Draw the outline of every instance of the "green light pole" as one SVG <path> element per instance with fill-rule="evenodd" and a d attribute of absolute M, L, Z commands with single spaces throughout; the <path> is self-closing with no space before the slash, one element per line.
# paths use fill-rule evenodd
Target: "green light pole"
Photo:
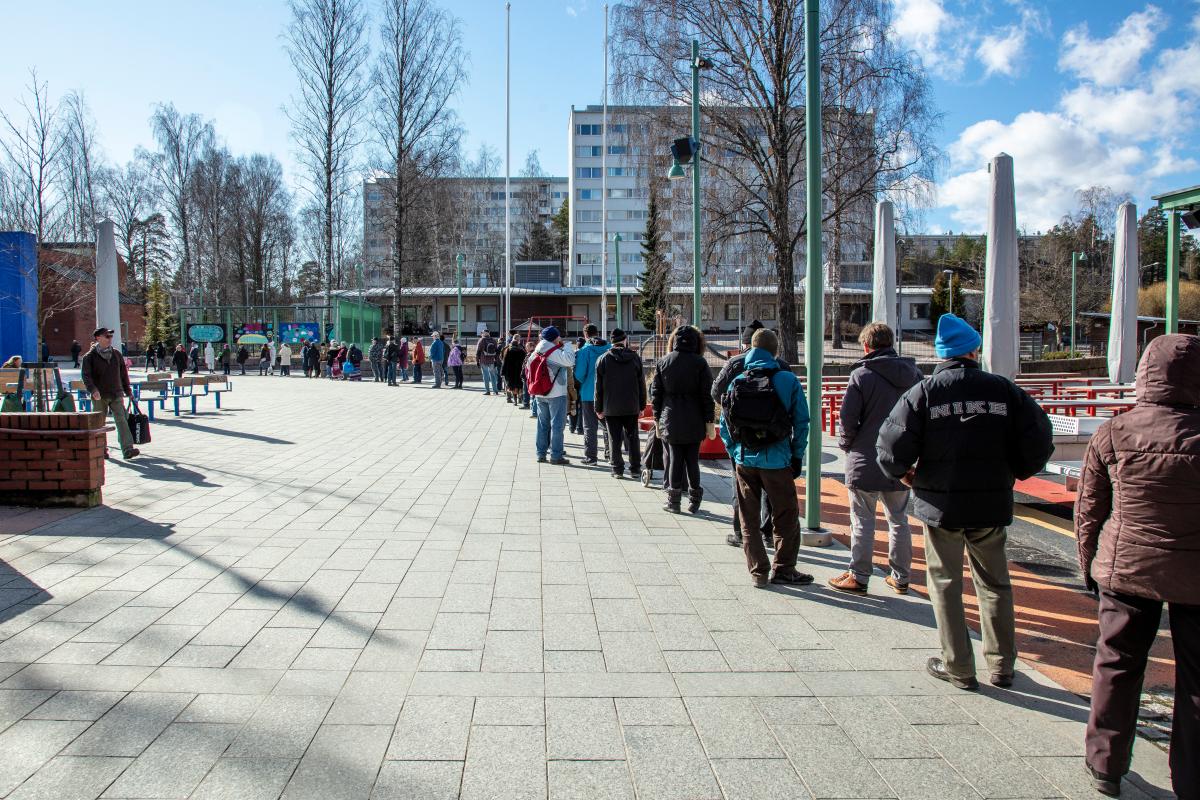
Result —
<path fill-rule="evenodd" d="M 615 279 L 616 283 L 615 290 L 615 302 L 616 306 L 615 323 L 617 328 L 622 328 L 622 309 L 620 259 L 620 251 L 619 246 L 622 239 L 622 235 L 618 232 L 614 235 L 615 265 Z"/>
<path fill-rule="evenodd" d="M 457 306 L 457 321 L 456 336 L 461 338 L 462 334 L 463 317 L 462 294 L 462 273 L 465 256 L 461 253 L 456 256 Z"/>
<path fill-rule="evenodd" d="M 823 338 L 823 293 L 821 221 L 822 198 L 821 145 L 822 118 L 820 80 L 820 0 L 805 0 L 806 10 L 805 42 L 806 46 L 806 111 L 805 118 L 806 140 L 807 237 L 806 248 L 805 338 L 806 372 L 810 421 L 805 466 L 805 531 L 801 533 L 804 545 L 827 546 L 833 542 L 831 534 L 821 528 L 820 509 L 820 491 L 823 431 L 821 421 Z"/>
<path fill-rule="evenodd" d="M 1071 255 L 1072 260 L 1071 271 L 1071 300 L 1070 311 L 1071 315 L 1070 328 L 1071 333 L 1070 338 L 1070 352 L 1073 353 L 1077 352 L 1077 341 L 1076 334 L 1077 316 L 1076 312 L 1077 300 L 1077 268 L 1080 261 L 1086 261 L 1086 254 L 1073 251 Z"/>

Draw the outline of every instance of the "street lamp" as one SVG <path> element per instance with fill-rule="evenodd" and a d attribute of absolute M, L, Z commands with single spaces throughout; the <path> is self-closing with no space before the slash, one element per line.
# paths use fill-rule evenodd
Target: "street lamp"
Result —
<path fill-rule="evenodd" d="M 613 239 L 615 254 L 615 300 L 616 306 L 615 323 L 617 328 L 622 328 L 622 311 L 620 257 L 619 245 L 622 240 L 621 232 L 616 232 Z M 607 310 L 604 311 L 606 316 Z"/>
<path fill-rule="evenodd" d="M 1073 251 L 1071 255 L 1072 256 L 1071 277 L 1071 332 L 1070 347 L 1072 353 L 1076 352 L 1077 345 L 1076 330 L 1077 281 L 1077 271 L 1078 263 L 1082 261 L 1086 261 L 1086 254 L 1084 253 Z"/>
<path fill-rule="evenodd" d="M 691 101 L 691 136 L 675 140 L 672 146 L 673 163 L 668 173 L 669 180 L 679 180 L 685 177 L 684 165 L 692 163 L 693 216 L 693 264 L 694 268 L 693 305 L 693 323 L 698 329 L 701 325 L 701 227 L 700 158 L 699 154 L 700 136 L 699 71 L 712 67 L 712 61 L 699 56 L 699 43 L 694 39 L 691 44 L 691 58 L 690 62 L 692 82 Z"/>
<path fill-rule="evenodd" d="M 739 336 L 743 328 L 742 302 L 743 286 L 743 268 L 736 268 L 735 273 L 738 277 L 738 322 L 737 329 Z"/>
<path fill-rule="evenodd" d="M 461 338 L 462 336 L 463 315 L 462 296 L 462 272 L 465 258 L 464 254 L 460 253 L 456 257 L 457 304 L 457 326 L 455 336 Z"/>
<path fill-rule="evenodd" d="M 942 270 L 946 280 L 948 303 L 948 313 L 953 313 L 953 271 L 949 269 Z"/>

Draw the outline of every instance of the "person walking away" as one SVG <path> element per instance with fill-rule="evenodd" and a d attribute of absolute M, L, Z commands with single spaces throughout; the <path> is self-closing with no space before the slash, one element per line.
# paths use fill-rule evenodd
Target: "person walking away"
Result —
<path fill-rule="evenodd" d="M 211 375 L 215 370 L 216 362 L 215 351 L 212 342 L 205 343 L 204 352 L 204 360 L 205 368 Z"/>
<path fill-rule="evenodd" d="M 583 434 L 582 416 L 578 413 L 571 413 L 569 410 L 568 417 L 567 430 L 572 434 L 579 435 Z M 574 343 L 574 352 L 577 359 L 580 352 L 587 343 L 587 340 L 581 336 L 576 339 Z M 578 394 L 579 385 L 572 372 L 572 377 L 574 388 Z"/>
<path fill-rule="evenodd" d="M 93 332 L 93 344 L 82 360 L 81 376 L 92 400 L 92 411 L 112 415 L 120 447 L 124 458 L 128 460 L 138 456 L 140 452 L 134 445 L 128 422 L 125 404 L 126 398 L 132 397 L 132 389 L 124 359 L 112 346 L 113 330 L 101 327 Z"/>
<path fill-rule="evenodd" d="M 777 360 L 779 341 L 775 333 L 764 328 L 754 332 L 745 360 L 743 372 L 733 379 L 723 399 L 720 432 L 734 466 L 737 482 L 737 495 L 743 522 L 743 549 L 753 585 L 762 589 L 769 584 L 807 585 L 813 583 L 813 576 L 796 569 L 800 540 L 799 511 L 795 482 L 801 473 L 810 421 L 805 396 L 799 381 L 789 369 L 780 369 Z M 759 525 L 763 493 L 770 495 L 775 549 L 774 564 L 769 559 Z"/>
<path fill-rule="evenodd" d="M 49 363 L 50 359 L 50 350 L 47 342 L 43 338 L 41 345 L 41 359 L 43 363 Z"/>
<path fill-rule="evenodd" d="M 750 347 L 753 334 L 764 327 L 760 321 L 754 319 L 742 332 L 740 343 L 741 352 L 727 360 L 712 385 L 711 394 L 714 404 L 720 406 L 723 397 L 733 379 L 744 371 L 746 354 Z M 741 518 L 737 497 L 736 471 L 732 476 L 733 502 L 732 522 L 733 532 L 726 537 L 726 543 L 739 549 L 743 549 L 743 535 Z M 762 492 L 763 504 L 759 518 L 764 544 L 769 550 L 774 544 L 772 513 L 768 494 Z M 780 369 L 790 370 L 788 363 L 777 355 L 776 359 Z"/>
<path fill-rule="evenodd" d="M 267 344 L 263 344 L 260 350 L 258 367 L 260 377 L 268 374 L 270 362 L 270 350 Z"/>
<path fill-rule="evenodd" d="M 637 353 L 627 347 L 627 333 L 616 327 L 611 333 L 611 348 L 598 359 L 595 366 L 594 412 L 607 428 L 610 444 L 610 462 L 613 478 L 623 479 L 625 468 L 622 445 L 629 458 L 630 475 L 636 479 L 641 471 L 640 433 L 637 420 L 649 400 L 642 362 Z"/>
<path fill-rule="evenodd" d="M 588 324 L 584 331 L 587 342 L 576 355 L 576 365 L 575 376 L 580 388 L 581 410 L 581 417 L 584 439 L 584 457 L 582 463 L 588 465 L 597 463 L 598 449 L 597 437 L 598 427 L 594 398 L 595 390 L 595 365 L 600 357 L 610 349 L 611 345 L 599 336 L 599 329 L 593 324 Z"/>
<path fill-rule="evenodd" d="M 276 366 L 279 364 L 278 360 L 277 345 L 275 339 L 271 338 L 268 343 L 270 359 L 269 362 L 269 374 L 274 375 Z"/>
<path fill-rule="evenodd" d="M 175 350 L 172 355 L 172 364 L 176 373 L 177 380 L 181 378 L 187 366 L 188 358 L 182 343 L 176 345 Z"/>
<path fill-rule="evenodd" d="M 498 343 L 485 328 L 476 346 L 475 355 L 477 363 L 480 366 L 485 395 L 490 395 L 499 391 L 497 383 L 497 370 L 496 365 L 499 352 Z"/>
<path fill-rule="evenodd" d="M 679 514 L 682 495 L 686 490 L 689 497 L 688 513 L 698 513 L 704 493 L 700 483 L 699 458 L 700 443 L 706 438 L 715 438 L 715 407 L 710 396 L 712 373 L 703 354 L 706 348 L 703 333 L 692 325 L 682 325 L 673 332 L 668 342 L 669 354 L 657 362 L 650 393 L 655 422 L 660 438 L 668 445 L 670 460 L 667 484 L 667 501 L 663 509 Z"/>
<path fill-rule="evenodd" d="M 373 337 L 372 341 L 367 353 L 369 362 L 371 366 L 374 382 L 381 382 L 385 380 L 383 365 L 383 349 L 384 345 L 381 341 L 379 337 Z"/>
<path fill-rule="evenodd" d="M 1200 593 L 1200 405 L 1200 337 L 1174 334 L 1153 338 L 1142 355 L 1136 379 L 1138 401 L 1133 409 L 1105 421 L 1089 440 L 1074 513 L 1080 567 L 1088 589 L 1099 596 L 1099 633 L 1093 669 L 1092 701 L 1085 738 L 1086 765 L 1094 788 L 1105 795 L 1118 796 L 1122 777 L 1128 772 L 1138 722 L 1141 691 L 1150 648 L 1158 635 L 1163 604 L 1167 603 L 1175 664 L 1175 693 L 1169 757 L 1173 789 L 1178 798 L 1200 798 Z"/>
<path fill-rule="evenodd" d="M 224 344 L 221 352 L 219 358 L 223 373 L 226 377 L 230 374 L 232 358 L 232 350 L 229 344 Z"/>
<path fill-rule="evenodd" d="M 400 378 L 400 382 L 409 382 L 409 368 L 410 358 L 409 341 L 407 336 L 401 336 L 399 342 L 398 369 Z"/>
<path fill-rule="evenodd" d="M 853 366 L 839 415 L 839 446 L 846 454 L 845 478 L 851 519 L 851 560 L 847 571 L 827 582 L 830 587 L 843 592 L 866 594 L 873 567 L 876 504 L 882 500 L 888 525 L 888 573 L 885 583 L 899 594 L 907 594 L 912 556 L 912 544 L 907 514 L 908 490 L 903 484 L 882 472 L 877 463 L 875 446 L 881 426 L 900 397 L 923 378 L 913 359 L 897 355 L 893 348 L 894 334 L 885 323 L 875 322 L 863 328 L 858 337 L 866 355 Z"/>
<path fill-rule="evenodd" d="M 340 350 L 337 340 L 331 342 L 329 347 L 325 354 L 326 374 L 331 379 L 337 377 L 334 371 L 334 367 L 337 361 Z"/>
<path fill-rule="evenodd" d="M 290 377 L 290 367 L 293 354 L 289 344 L 283 343 L 278 352 L 280 371 L 280 375 Z"/>
<path fill-rule="evenodd" d="M 461 389 L 463 384 L 463 374 L 464 350 L 456 337 L 449 349 L 449 354 L 446 362 L 453 371 L 455 379 L 454 389 Z"/>
<path fill-rule="evenodd" d="M 383 351 L 383 356 L 386 384 L 389 386 L 397 386 L 396 376 L 400 353 L 400 346 L 388 335 Z"/>
<path fill-rule="evenodd" d="M 542 331 L 527 371 L 527 378 L 530 394 L 537 409 L 537 431 L 535 445 L 538 462 L 546 462 L 549 452 L 549 463 L 557 465 L 566 465 L 570 463 L 564 454 L 564 433 L 568 400 L 568 373 L 575 365 L 574 354 L 565 348 L 559 330 L 554 326 L 549 326 Z"/>
<path fill-rule="evenodd" d="M 309 377 L 316 378 L 320 376 L 321 349 L 316 342 L 309 342 Z"/>
<path fill-rule="evenodd" d="M 70 348 L 70 352 L 72 359 L 74 368 L 79 368 L 80 364 L 79 361 L 82 348 L 77 340 L 73 340 Z"/>
<path fill-rule="evenodd" d="M 523 365 L 526 354 L 518 336 L 514 335 L 509 344 L 505 349 L 501 363 L 501 369 L 504 379 L 508 402 L 516 406 L 521 405 L 521 398 L 523 387 Z"/>
<path fill-rule="evenodd" d="M 441 331 L 434 331 L 429 353 L 429 357 L 432 367 L 434 384 L 433 389 L 441 388 L 444 383 L 448 384 L 448 378 L 446 372 L 447 347 Z"/>
<path fill-rule="evenodd" d="M 1045 412 L 1021 389 L 1004 377 L 981 371 L 977 359 L 982 337 L 963 320 L 946 313 L 938 321 L 935 350 L 942 360 L 932 374 L 903 394 L 882 425 L 877 444 L 877 460 L 885 475 L 900 479 L 913 490 L 913 514 L 923 522 L 929 593 L 941 642 L 942 658 L 929 658 L 926 672 L 963 690 L 977 690 L 974 656 L 963 608 L 963 550 L 967 550 L 978 603 L 984 653 L 993 686 L 1011 687 L 1016 658 L 1014 603 L 1005 550 L 1006 527 L 1012 523 L 1014 479 L 1025 479 L 1042 470 L 1053 451 L 1051 427 Z"/>
<path fill-rule="evenodd" d="M 414 384 L 421 384 L 423 380 L 423 368 L 426 361 L 426 354 L 421 336 L 416 336 L 413 341 L 412 354 L 412 372 Z"/>
<path fill-rule="evenodd" d="M 167 355 L 166 348 L 163 342 L 160 341 L 157 345 L 156 350 L 156 363 L 157 369 L 161 370 L 166 368 L 166 359 Z"/>
<path fill-rule="evenodd" d="M 189 361 L 192 367 L 192 374 L 197 374 L 199 371 L 199 367 L 201 355 L 201 351 L 198 343 L 193 342 L 189 352 Z"/>
<path fill-rule="evenodd" d="M 536 418 L 536 403 L 532 402 L 532 397 L 529 392 L 528 371 L 530 363 L 536 353 L 536 342 L 528 340 L 525 344 L 525 356 L 522 365 L 522 404 L 521 408 L 530 410 L 530 417 Z"/>
<path fill-rule="evenodd" d="M 245 345 L 240 345 L 237 355 L 237 360 L 240 370 L 240 374 L 244 376 L 246 374 L 245 365 L 249 357 L 249 352 Z"/>

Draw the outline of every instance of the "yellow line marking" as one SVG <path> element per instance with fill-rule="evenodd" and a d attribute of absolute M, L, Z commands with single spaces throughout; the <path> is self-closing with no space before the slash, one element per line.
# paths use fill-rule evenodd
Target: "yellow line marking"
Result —
<path fill-rule="evenodd" d="M 1014 510 L 1014 517 L 1028 523 L 1074 539 L 1075 535 L 1072 524 L 1057 517 L 1027 506 L 1019 505 L 1020 511 Z"/>

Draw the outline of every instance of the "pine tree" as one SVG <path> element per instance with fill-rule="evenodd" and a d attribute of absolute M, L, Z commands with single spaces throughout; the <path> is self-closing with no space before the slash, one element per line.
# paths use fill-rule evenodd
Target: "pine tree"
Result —
<path fill-rule="evenodd" d="M 644 264 L 641 298 L 637 306 L 636 315 L 639 321 L 648 329 L 653 331 L 656 327 L 656 311 L 667 311 L 671 271 L 665 255 L 660 229 L 657 192 L 652 186 L 649 198 L 645 231 L 643 236 L 642 253 Z"/>
<path fill-rule="evenodd" d="M 964 298 L 959 274 L 955 273 L 949 287 L 946 282 L 945 273 L 939 271 L 936 275 L 933 285 L 930 301 L 930 321 L 935 330 L 939 320 L 942 315 L 952 310 L 955 315 L 961 317 L 965 316 Z M 951 294 L 953 295 L 953 303 L 949 303 Z"/>
<path fill-rule="evenodd" d="M 565 261 L 568 251 L 569 239 L 570 209 L 569 198 L 565 198 L 562 204 L 551 220 L 551 226 L 553 231 L 554 243 L 558 256 L 561 265 L 565 265 Z"/>
<path fill-rule="evenodd" d="M 550 261 L 555 259 L 557 247 L 549 231 L 543 223 L 534 218 L 530 223 L 523 241 L 518 248 L 517 258 L 522 261 Z"/>
<path fill-rule="evenodd" d="M 143 346 L 147 348 L 159 342 L 168 343 L 176 341 L 179 337 L 179 333 L 176 321 L 170 310 L 169 296 L 158 277 L 154 276 L 146 293 L 145 303 L 146 311 L 146 322 Z"/>

